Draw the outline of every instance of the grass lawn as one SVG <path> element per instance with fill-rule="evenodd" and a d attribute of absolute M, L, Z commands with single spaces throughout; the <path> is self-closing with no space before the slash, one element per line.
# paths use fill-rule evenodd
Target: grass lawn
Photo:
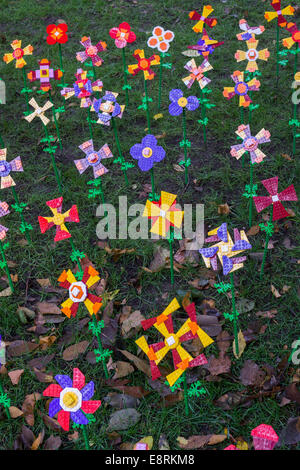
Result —
<path fill-rule="evenodd" d="M 0 299 L 0 332 L 7 343 L 20 339 L 39 343 L 39 337 L 53 335 L 57 338 L 50 347 L 19 356 L 8 357 L 7 370 L 25 369 L 18 385 L 13 385 L 6 373 L 1 378 L 12 405 L 21 408 L 27 394 L 43 392 L 47 385 L 38 380 L 28 362 L 34 358 L 55 354 L 45 370 L 49 374 L 72 374 L 73 367 L 78 367 L 96 386 L 95 399 L 104 400 L 96 415 L 96 421 L 87 426 L 92 449 L 115 449 L 122 443 L 133 443 L 152 434 L 156 450 L 160 435 L 164 432 L 172 449 L 178 449 L 177 436 L 222 434 L 225 427 L 235 439 L 242 437 L 250 444 L 251 429 L 262 423 L 271 424 L 279 436 L 290 418 L 299 416 L 299 400 L 280 406 L 285 389 L 295 378 L 297 366 L 283 362 L 290 353 L 293 341 L 300 337 L 298 276 L 299 258 L 296 227 L 299 220 L 296 203 L 285 203 L 297 215 L 277 222 L 263 280 L 259 279 L 260 261 L 251 255 L 234 277 L 238 298 L 255 302 L 254 309 L 239 316 L 242 331 L 251 326 L 256 331 L 254 341 L 249 342 L 241 358 L 235 359 L 230 345 L 231 371 L 215 380 L 201 367 L 193 370 L 190 377 L 200 378 L 209 393 L 191 402 L 192 416 L 184 416 L 184 402 L 179 400 L 172 406 L 164 406 L 161 395 L 151 387 L 144 373 L 137 369 L 127 377 L 129 386 L 140 386 L 150 393 L 141 399 L 137 409 L 142 416 L 137 424 L 112 436 L 106 433 L 106 425 L 115 409 L 105 404 L 104 397 L 114 391 L 112 382 L 105 382 L 101 363 L 91 365 L 84 354 L 69 363 L 61 356 L 67 346 L 85 340 L 90 342 L 87 352 L 93 350 L 92 335 L 80 321 L 87 315 L 82 308 L 79 319 L 43 324 L 47 329 L 42 335 L 29 329 L 36 324 L 31 319 L 24 325 L 17 314 L 18 307 L 23 306 L 34 310 L 37 302 L 52 302 L 58 305 L 67 297 L 61 292 L 42 288 L 36 280 L 48 278 L 53 287 L 58 287 L 57 279 L 63 269 L 75 267 L 70 258 L 71 249 L 68 240 L 53 244 L 54 228 L 41 235 L 37 217 L 51 215 L 45 202 L 59 196 L 49 153 L 44 152 L 40 140 L 44 135 L 40 120 L 36 119 L 30 124 L 22 117 L 26 108 L 21 69 L 0 61 L 0 76 L 6 83 L 6 105 L 1 106 L 0 132 L 8 151 L 8 162 L 20 154 L 25 172 L 13 174 L 20 200 L 28 204 L 23 216 L 32 226 L 32 245 L 24 244 L 24 236 L 19 232 L 20 216 L 14 210 L 0 222 L 9 228 L 7 258 L 11 263 L 11 273 L 18 275 L 14 294 Z M 259 61 L 261 89 L 252 96 L 259 108 L 253 111 L 251 126 L 255 135 L 262 127 L 271 131 L 271 142 L 261 147 L 268 157 L 255 167 L 254 182 L 258 184 L 258 195 L 267 194 L 259 181 L 279 175 L 279 191 L 294 183 L 299 196 L 297 182 L 299 149 L 292 157 L 292 128 L 287 124 L 292 117 L 291 86 L 293 79 L 293 55 L 285 67 L 280 66 L 280 81 L 276 87 L 276 23 L 264 20 L 264 11 L 271 9 L 269 2 L 258 0 L 212 0 L 218 23 L 211 33 L 212 37 L 225 43 L 208 58 L 214 69 L 206 74 L 211 79 L 209 100 L 217 106 L 208 110 L 207 145 L 203 142 L 200 107 L 194 112 L 187 113 L 187 137 L 191 142 L 188 187 L 184 183 L 184 174 L 173 167 L 183 158 L 181 118 L 168 115 L 169 93 L 172 88 L 181 88 L 186 95 L 201 95 L 197 84 L 188 91 L 181 79 L 187 75 L 184 65 L 189 59 L 180 53 L 199 39 L 192 29 L 194 23 L 187 18 L 190 11 L 202 9 L 199 2 L 172 0 L 161 1 L 61 0 L 2 0 L 0 26 L 1 56 L 10 51 L 10 44 L 15 38 L 22 39 L 22 46 L 33 44 L 33 56 L 26 57 L 27 71 L 36 69 L 38 60 L 47 57 L 55 67 L 59 67 L 58 47 L 46 44 L 46 26 L 62 18 L 68 25 L 69 41 L 62 47 L 66 82 L 72 85 L 76 71 L 81 65 L 76 59 L 76 52 L 83 49 L 79 42 L 82 36 L 90 36 L 94 44 L 101 40 L 107 42 L 107 51 L 100 54 L 105 62 L 95 71 L 107 90 L 119 92 L 119 104 L 125 103 L 121 50 L 116 48 L 108 30 L 124 21 L 129 22 L 138 40 L 125 48 L 127 64 L 136 63 L 132 55 L 136 48 L 145 48 L 146 58 L 157 52 L 147 47 L 147 40 L 156 24 L 175 32 L 175 38 L 169 50 L 172 67 L 164 69 L 162 96 L 162 119 L 154 120 L 157 108 L 159 66 L 152 69 L 158 74 L 148 85 L 152 133 L 159 137 L 158 143 L 166 150 L 166 158 L 155 167 L 155 188 L 177 194 L 179 204 L 204 204 L 205 233 L 227 221 L 231 233 L 234 227 L 248 231 L 248 199 L 242 197 L 245 185 L 249 183 L 248 155 L 245 166 L 230 156 L 230 146 L 238 143 L 235 132 L 241 123 L 237 97 L 227 101 L 222 94 L 224 86 L 232 86 L 231 74 L 236 70 L 245 70 L 246 62 L 236 63 L 234 56 L 236 49 L 246 49 L 246 44 L 237 40 L 239 18 L 246 18 L 251 27 L 262 24 L 267 28 L 259 40 L 259 49 L 268 48 L 271 54 L 268 62 Z M 81 223 L 68 225 L 76 247 L 85 253 L 103 277 L 107 276 L 106 301 L 115 292 L 111 323 L 121 312 L 125 304 L 148 318 L 161 313 L 175 295 L 180 302 L 189 290 L 199 312 L 203 313 L 203 300 L 210 299 L 220 313 L 219 324 L 232 335 L 232 324 L 224 319 L 223 313 L 230 310 L 230 300 L 205 282 L 209 276 L 200 257 L 197 267 L 186 263 L 175 274 L 175 286 L 171 287 L 169 269 L 152 274 L 141 269 L 150 265 L 156 243 L 145 240 L 108 240 L 110 249 L 135 249 L 114 261 L 104 248 L 97 245 L 96 226 L 99 220 L 96 216 L 97 200 L 89 199 L 87 182 L 92 178 L 90 168 L 81 177 L 72 160 L 84 157 L 78 146 L 90 138 L 86 110 L 80 108 L 76 97 L 65 101 L 55 84 L 52 99 L 56 106 L 66 106 L 58 120 L 64 149 L 57 149 L 55 157 L 63 182 L 64 210 L 77 203 Z M 128 149 L 145 137 L 147 124 L 145 110 L 139 109 L 144 91 L 142 73 L 130 79 L 129 105 L 117 124 L 125 161 L 133 163 Z M 127 195 L 129 204 L 145 202 L 144 185 L 150 183 L 150 174 L 141 172 L 137 165 L 128 171 L 129 187 L 125 182 L 120 166 L 106 160 L 105 165 L 111 171 L 102 179 L 106 201 L 118 207 L 118 196 Z M 44 427 L 47 435 L 60 435 L 63 449 L 84 448 L 82 434 L 77 441 L 69 440 L 66 432 L 49 428 L 43 420 L 46 410 L 46 399 L 42 398 L 35 406 L 35 421 L 31 429 L 36 437 Z M 0 415 L 0 449 L 12 449 L 25 421 L 23 417 L 8 421 L 2 409 Z M 261 367 L 266 366 L 266 383 L 274 376 L 274 384 L 259 387 L 242 385 L 240 374 L 246 360 L 253 360 Z M 137 354 L 135 342 L 142 331 L 125 340 L 119 327 L 113 346 L 113 361 L 127 361 L 120 349 Z M 93 124 L 95 149 L 107 142 L 116 158 L 117 150 L 111 127 Z M 245 399 L 243 403 L 223 409 L 216 402 L 222 395 L 240 392 Z M 265 235 L 261 232 L 249 237 L 253 253 L 262 252 Z M 0 197 L 11 205 L 14 201 L 10 189 L 4 189 Z M 215 342 L 204 351 L 207 357 L 219 353 Z M 256 316 L 257 312 L 272 311 L 278 311 L 272 319 Z M 38 81 L 30 85 L 39 104 L 44 102 L 44 97 L 36 93 Z M 219 215 L 218 206 L 227 203 L 230 207 L 230 214 Z M 204 289 L 196 289 L 189 284 L 196 279 L 203 281 Z M 234 441 L 228 439 L 213 447 L 222 449 Z M 264 219 L 254 210 L 253 226 Z M 277 299 L 271 291 L 271 284 L 282 294 Z M 216 280 L 228 282 L 219 271 Z M 52 121 L 48 130 L 55 135 L 55 127 Z M 291 449 L 288 445 L 281 444 L 279 449 Z M 3 277 L 1 288 L 8 287 Z M 168 246 L 166 240 L 157 244 Z M 299 442 L 291 447 L 300 449 Z M 281 31 L 281 38 L 289 34 Z"/>

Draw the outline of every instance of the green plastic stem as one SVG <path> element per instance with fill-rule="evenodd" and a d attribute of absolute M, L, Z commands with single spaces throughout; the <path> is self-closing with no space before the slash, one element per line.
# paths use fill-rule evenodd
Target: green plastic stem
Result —
<path fill-rule="evenodd" d="M 171 281 L 171 285 L 174 285 L 174 275 L 173 256 L 173 251 L 174 233 L 174 227 L 170 226 L 170 238 L 168 239 L 170 252 L 170 269 Z"/>
<path fill-rule="evenodd" d="M 25 91 L 27 88 L 27 78 L 26 76 L 25 65 L 22 69 L 23 79 Z M 28 93 L 26 90 L 25 94 L 26 98 L 27 112 L 28 113 L 30 112 L 29 107 L 29 102 Z"/>
<path fill-rule="evenodd" d="M 238 338 L 237 319 L 237 315 L 235 303 L 235 291 L 234 284 L 233 273 L 230 273 L 231 288 L 232 298 L 232 311 L 234 318 L 233 322 L 234 324 L 234 331 L 235 345 L 236 355 L 239 356 L 239 349 Z"/>
<path fill-rule="evenodd" d="M 59 49 L 59 55 L 60 65 L 60 69 L 61 69 L 63 74 L 62 77 L 62 84 L 65 85 L 64 76 L 63 66 L 62 51 L 61 45 L 62 44 L 58 43 Z"/>
<path fill-rule="evenodd" d="M 105 210 L 104 214 L 105 218 L 107 216 L 107 212 L 105 207 L 106 203 L 105 202 L 103 190 L 102 185 L 102 180 L 100 175 L 99 180 L 99 187 L 101 200 Z"/>
<path fill-rule="evenodd" d="M 160 110 L 161 104 L 161 93 L 162 85 L 163 67 L 163 55 L 161 52 L 160 56 L 160 60 L 159 77 L 159 86 L 158 103 L 158 111 Z"/>
<path fill-rule="evenodd" d="M 60 194 L 62 194 L 62 188 L 61 181 L 58 169 L 56 163 L 54 153 L 51 152 L 51 158 L 52 164 L 54 171 L 55 176 L 59 190 Z M 51 148 L 51 144 L 47 128 L 47 126 L 43 123 L 46 139 L 48 140 L 48 144 Z"/>
<path fill-rule="evenodd" d="M 83 425 L 82 430 L 83 435 L 85 444 L 85 450 L 90 450 L 88 438 L 86 429 L 86 425 Z"/>
<path fill-rule="evenodd" d="M 9 411 L 9 407 L 4 406 L 8 419 L 10 420 L 11 418 Z M 0 393 L 4 394 L 5 393 L 2 385 L 1 378 L 0 380 Z"/>
<path fill-rule="evenodd" d="M 201 91 L 201 98 L 202 102 L 201 107 L 201 112 L 202 120 L 205 121 L 206 115 L 206 107 L 204 102 L 203 104 L 204 94 L 202 88 Z M 204 143 L 206 146 L 206 126 L 204 122 L 203 123 L 203 133 Z"/>
<path fill-rule="evenodd" d="M 295 156 L 296 152 L 296 141 L 297 127 L 294 123 L 293 130 L 293 148 L 292 155 Z M 295 55 L 294 62 L 294 76 L 295 76 L 297 72 L 298 60 L 297 60 L 300 47 L 299 46 L 299 42 L 297 48 Z M 293 106 L 293 119 L 296 120 L 297 120 L 297 103 L 295 102 Z"/>
<path fill-rule="evenodd" d="M 149 111 L 148 95 L 147 86 L 147 81 L 144 76 L 144 88 L 146 103 L 146 114 L 147 118 L 148 134 L 151 134 L 150 114 Z"/>
<path fill-rule="evenodd" d="M 127 85 L 128 85 L 127 78 L 127 72 L 126 61 L 125 52 L 125 48 L 122 48 L 122 52 L 123 70 L 124 81 L 125 87 L 126 101 L 126 105 L 127 107 L 129 103 L 129 99 Z"/>
<path fill-rule="evenodd" d="M 60 148 L 61 150 L 63 149 L 61 140 L 60 135 L 59 127 L 58 122 L 56 118 L 54 106 L 52 108 L 52 112 L 55 125 L 56 130 L 59 143 Z M 53 103 L 50 90 L 49 89 L 49 94 L 48 92 L 50 102 L 53 104 Z"/>
<path fill-rule="evenodd" d="M 12 187 L 12 191 L 15 201 L 18 204 L 16 205 L 20 205 L 19 199 L 14 187 L 13 185 Z M 25 236 L 29 244 L 31 244 L 31 239 L 28 230 L 25 228 Z M 24 217 L 22 212 L 20 212 L 21 220 L 24 226 L 25 227 L 26 227 L 26 225 Z"/>
<path fill-rule="evenodd" d="M 97 332 L 96 335 L 96 336 L 98 344 L 99 349 L 101 354 L 103 353 L 103 347 L 100 336 Z M 109 375 L 105 359 L 103 357 L 103 360 L 102 360 L 105 377 L 107 380 L 109 377 Z M 96 315 L 93 315 L 93 321 L 95 325 L 96 326 L 97 326 L 97 322 Z"/>
<path fill-rule="evenodd" d="M 90 139 L 94 140 L 93 139 L 93 132 L 91 120 L 90 109 L 90 107 L 88 107 L 88 123 L 89 125 Z"/>
<path fill-rule="evenodd" d="M 121 160 L 122 164 L 125 163 L 124 158 L 122 154 L 118 133 L 114 118 L 112 116 L 111 120 L 116 143 L 118 150 L 119 156 Z M 126 183 L 127 187 L 129 184 L 127 174 L 127 172 L 125 168 L 122 170 L 125 178 Z"/>
<path fill-rule="evenodd" d="M 5 148 L 5 145 L 1 135 L 0 133 L 0 144 L 2 149 Z"/>
<path fill-rule="evenodd" d="M 278 86 L 279 74 L 279 26 L 277 21 L 276 38 L 276 82 Z"/>
<path fill-rule="evenodd" d="M 188 173 L 187 158 L 187 154 L 186 135 L 186 119 L 185 108 L 183 108 L 182 117 L 182 125 L 183 133 L 184 147 L 184 151 L 185 169 L 185 183 L 187 186 L 188 182 Z"/>
<path fill-rule="evenodd" d="M 184 397 L 185 411 L 185 415 L 188 416 L 189 414 L 188 394 L 187 387 L 187 385 L 186 372 L 185 370 L 183 374 L 184 382 Z"/>
<path fill-rule="evenodd" d="M 154 202 L 155 193 L 155 189 L 154 176 L 154 171 L 153 166 L 150 171 L 151 179 L 152 194 L 152 198 Z"/>
<path fill-rule="evenodd" d="M 83 270 L 80 263 L 80 260 L 77 259 L 77 263 L 79 270 L 79 271 L 81 275 L 83 274 Z M 72 237 L 69 238 L 69 239 L 72 249 L 72 251 L 76 251 L 76 250 Z"/>
<path fill-rule="evenodd" d="M 4 269 L 8 278 L 9 285 L 12 292 L 14 292 L 14 288 L 10 273 L 7 263 L 4 251 L 2 244 L 2 241 L 0 241 L 0 250 L 2 258 L 3 264 L 4 262 Z"/>
<path fill-rule="evenodd" d="M 253 207 L 253 197 L 250 197 L 249 215 L 249 227 L 253 226 L 252 225 Z M 249 154 L 250 160 L 250 189 L 252 194 L 253 186 L 253 166 L 254 166 L 251 161 L 251 157 Z"/>
<path fill-rule="evenodd" d="M 264 274 L 264 268 L 266 260 L 268 249 L 268 245 L 271 235 L 267 234 L 266 237 L 264 250 L 263 259 L 261 267 L 260 276 L 260 278 L 261 280 Z M 272 222 L 273 216 L 273 203 L 271 207 L 270 222 Z"/>

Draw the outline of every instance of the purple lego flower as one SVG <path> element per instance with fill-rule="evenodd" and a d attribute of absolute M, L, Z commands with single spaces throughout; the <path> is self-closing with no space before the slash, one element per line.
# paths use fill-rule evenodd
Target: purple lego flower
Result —
<path fill-rule="evenodd" d="M 131 156 L 138 161 L 138 165 L 142 171 L 146 171 L 150 170 L 155 162 L 159 162 L 165 158 L 165 151 L 162 147 L 157 145 L 157 139 L 152 135 L 148 133 L 143 139 L 141 144 L 136 144 L 130 148 L 130 152 Z"/>
<path fill-rule="evenodd" d="M 190 111 L 192 111 L 196 110 L 199 106 L 199 101 L 197 97 L 195 96 L 189 96 L 188 98 L 184 98 L 182 90 L 178 89 L 173 89 L 170 91 L 169 98 L 171 102 L 169 106 L 169 113 L 173 116 L 177 116 L 181 114 L 182 114 L 184 108 L 185 108 Z"/>

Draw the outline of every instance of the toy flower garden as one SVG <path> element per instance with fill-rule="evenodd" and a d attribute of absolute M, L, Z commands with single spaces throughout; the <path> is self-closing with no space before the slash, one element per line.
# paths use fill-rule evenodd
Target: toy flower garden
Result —
<path fill-rule="evenodd" d="M 297 23 L 300 9 L 281 0 L 262 3 L 238 19 L 233 1 L 198 6 L 176 0 L 171 11 L 148 8 L 144 2 L 123 3 L 121 10 L 107 2 L 101 12 L 101 28 L 95 26 L 81 0 L 81 21 L 70 6 L 45 6 L 48 16 L 37 10 L 30 31 L 11 18 L 10 6 L 4 13 L 7 29 L 1 41 L 2 55 L 0 89 L 0 176 L 1 182 L 0 223 L 0 448 L 26 450 L 188 450 L 192 449 L 247 450 L 300 449 L 299 364 L 300 338 L 297 275 L 297 163 L 299 155 L 298 62 L 300 35 Z"/>

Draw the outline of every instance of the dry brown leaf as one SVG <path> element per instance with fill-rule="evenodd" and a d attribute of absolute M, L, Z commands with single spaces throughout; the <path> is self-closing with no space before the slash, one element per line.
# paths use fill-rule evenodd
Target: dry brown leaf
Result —
<path fill-rule="evenodd" d="M 234 338 L 233 345 L 233 351 L 234 355 L 236 358 L 240 358 L 244 351 L 246 347 L 246 342 L 243 334 L 241 330 L 238 333 L 238 352 L 237 354 L 236 347 L 236 342 Z"/>
<path fill-rule="evenodd" d="M 113 376 L 113 380 L 128 376 L 128 375 L 134 371 L 134 370 L 133 366 L 129 363 L 122 361 L 117 361 L 114 365 L 116 366 L 114 367 L 113 367 L 116 371 L 115 375 Z"/>
<path fill-rule="evenodd" d="M 24 369 L 19 369 L 21 370 L 16 370 L 8 372 L 8 376 L 9 376 L 13 385 L 17 385 L 19 382 L 21 375 L 24 373 Z"/>
<path fill-rule="evenodd" d="M 281 297 L 280 293 L 279 292 L 272 283 L 271 286 L 271 291 L 273 295 L 277 298 Z"/>
<path fill-rule="evenodd" d="M 27 354 L 33 351 L 39 347 L 39 345 L 35 343 L 23 341 L 24 340 L 17 340 L 12 342 L 8 345 L 7 350 L 8 354 L 13 357 L 20 356 L 24 354 Z"/>
<path fill-rule="evenodd" d="M 14 406 L 10 406 L 9 409 L 9 411 L 11 418 L 15 419 L 21 416 L 23 416 L 24 413 L 21 410 Z"/>
<path fill-rule="evenodd" d="M 43 442 L 44 435 L 45 433 L 44 428 L 39 434 L 37 438 L 36 438 L 32 444 L 31 449 L 32 450 L 37 450 L 42 442 Z"/>
<path fill-rule="evenodd" d="M 125 319 L 122 323 L 121 333 L 122 335 L 125 339 L 130 337 L 134 335 L 137 331 L 141 329 L 142 327 L 141 322 L 146 319 L 145 318 L 141 313 L 139 310 L 136 310 Z"/>
<path fill-rule="evenodd" d="M 253 226 L 247 231 L 246 235 L 249 236 L 254 236 L 258 234 L 260 230 L 260 229 L 259 225 L 255 225 Z"/>
<path fill-rule="evenodd" d="M 268 311 L 262 311 L 256 312 L 256 316 L 260 317 L 267 318 L 271 319 L 275 317 L 278 312 L 277 309 L 272 309 Z"/>
<path fill-rule="evenodd" d="M 83 354 L 86 350 L 89 344 L 89 342 L 87 341 L 82 341 L 82 342 L 72 345 L 65 349 L 63 353 L 63 359 L 67 361 L 71 361 L 75 359 L 81 354 Z"/>
<path fill-rule="evenodd" d="M 132 354 L 128 351 L 124 350 L 118 350 L 128 359 L 133 362 L 136 367 L 147 375 L 148 377 L 152 377 L 151 371 L 150 368 L 149 363 L 143 360 Z"/>
<path fill-rule="evenodd" d="M 250 360 L 246 360 L 242 369 L 241 370 L 240 375 L 240 379 L 244 386 L 260 386 L 263 382 L 265 378 L 266 374 L 265 372 L 261 370 L 257 364 L 254 361 Z"/>
<path fill-rule="evenodd" d="M 34 424 L 34 409 L 36 402 L 42 398 L 42 395 L 39 393 L 33 393 L 31 394 L 26 396 L 24 402 L 22 406 L 22 410 L 24 414 L 25 419 L 28 425 L 33 426 Z"/>
<path fill-rule="evenodd" d="M 45 373 L 34 367 L 33 370 L 35 374 L 35 375 L 39 382 L 44 383 L 52 383 L 53 381 L 53 375 Z"/>
<path fill-rule="evenodd" d="M 38 312 L 44 315 L 51 314 L 61 314 L 61 311 L 59 307 L 54 303 L 43 301 L 45 302 L 37 302 L 35 305 L 38 310 Z"/>
<path fill-rule="evenodd" d="M 227 435 L 223 434 L 218 435 L 212 434 L 211 435 L 201 436 L 202 435 L 197 435 L 191 436 L 187 439 L 184 438 L 179 436 L 177 440 L 179 447 L 186 450 L 197 449 L 204 447 L 206 445 L 215 445 L 227 439 Z"/>
<path fill-rule="evenodd" d="M 39 342 L 40 348 L 41 350 L 45 350 L 49 347 L 56 341 L 57 337 L 53 335 L 49 335 L 51 336 L 39 337 Z"/>
<path fill-rule="evenodd" d="M 50 279 L 46 278 L 48 279 L 36 279 L 36 280 L 41 287 L 49 287 L 51 286 L 51 282 Z"/>
<path fill-rule="evenodd" d="M 226 203 L 224 204 L 222 204 L 218 206 L 218 214 L 223 215 L 228 215 L 230 212 L 230 208 L 228 204 Z"/>

